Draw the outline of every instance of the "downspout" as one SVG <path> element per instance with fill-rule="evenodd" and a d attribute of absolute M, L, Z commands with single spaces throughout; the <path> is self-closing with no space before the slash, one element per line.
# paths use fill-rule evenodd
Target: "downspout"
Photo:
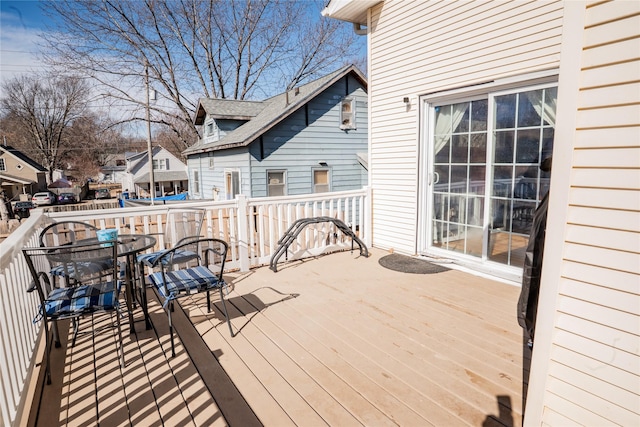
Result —
<path fill-rule="evenodd" d="M 353 29 L 355 34 L 358 35 L 362 36 L 363 35 L 367 35 L 368 30 L 366 29 L 368 28 L 362 28 L 362 27 L 360 23 L 353 23 Z"/>

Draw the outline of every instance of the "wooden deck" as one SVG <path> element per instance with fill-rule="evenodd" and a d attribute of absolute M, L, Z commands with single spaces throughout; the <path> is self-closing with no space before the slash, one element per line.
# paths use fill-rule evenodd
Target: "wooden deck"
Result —
<path fill-rule="evenodd" d="M 116 355 L 113 330 L 105 329 L 95 336 L 82 335 L 74 348 L 54 349 L 54 384 L 45 387 L 37 425 L 51 425 L 57 419 L 60 425 L 178 425 L 287 426 L 347 425 L 456 426 L 521 425 L 522 359 L 522 335 L 516 319 L 517 287 L 454 270 L 425 275 L 394 272 L 380 266 L 377 259 L 387 254 L 374 249 L 370 258 L 359 257 L 357 251 L 333 254 L 284 266 L 276 274 L 265 267 L 244 275 L 235 275 L 228 305 L 237 336 L 232 338 L 219 310 L 207 314 L 203 296 L 182 300 L 183 310 L 176 309 L 175 322 L 180 338 L 175 359 L 166 356 L 169 343 L 166 316 L 155 299 L 151 303 L 153 330 L 145 331 L 143 322 L 136 322 L 136 335 L 125 334 L 127 366 L 121 372 Z"/>

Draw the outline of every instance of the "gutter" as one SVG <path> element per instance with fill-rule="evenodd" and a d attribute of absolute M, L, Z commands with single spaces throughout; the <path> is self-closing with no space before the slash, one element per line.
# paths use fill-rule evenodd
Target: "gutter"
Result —
<path fill-rule="evenodd" d="M 353 29 L 355 34 L 361 36 L 365 35 L 366 36 L 368 32 L 368 30 L 366 27 L 364 28 L 363 29 L 360 23 L 355 23 L 354 21 L 353 25 Z"/>

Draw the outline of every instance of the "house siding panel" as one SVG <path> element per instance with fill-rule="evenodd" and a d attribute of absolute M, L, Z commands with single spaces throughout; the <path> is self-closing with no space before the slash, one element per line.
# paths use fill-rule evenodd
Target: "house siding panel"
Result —
<path fill-rule="evenodd" d="M 205 190 L 198 195 L 194 195 L 194 198 L 201 199 L 214 199 L 215 196 L 220 200 L 226 200 L 225 183 L 225 170 L 240 170 L 240 175 L 241 193 L 246 195 L 250 194 L 248 161 L 249 155 L 247 148 L 242 147 L 240 148 L 214 152 L 214 168 L 209 170 L 209 153 L 198 155 L 190 155 L 188 161 L 188 166 L 190 173 L 190 180 L 193 180 L 193 169 L 198 170 L 200 175 L 201 187 Z M 217 195 L 214 193 L 213 188 L 219 189 Z"/>
<path fill-rule="evenodd" d="M 387 1 L 371 9 L 370 39 L 371 153 L 371 177 L 373 212 L 373 245 L 383 248 L 391 248 L 411 255 L 417 252 L 418 182 L 420 174 L 418 169 L 420 150 L 418 96 L 495 80 L 499 78 L 558 67 L 563 10 L 562 2 L 391 2 Z M 401 100 L 408 96 L 412 101 L 408 109 Z"/>
<path fill-rule="evenodd" d="M 533 355 L 532 377 L 545 378 L 531 390 L 529 403 L 541 401 L 540 414 L 537 408 L 525 420 L 526 424 L 553 424 L 559 415 L 575 424 L 590 425 L 637 425 L 640 415 L 640 112 L 640 95 L 637 84 L 640 67 L 638 28 L 640 2 L 599 2 L 587 4 L 582 25 L 584 32 L 576 86 L 575 139 L 570 158 L 568 183 L 552 179 L 551 193 L 565 191 L 568 196 L 568 207 L 550 208 L 548 230 L 555 226 L 554 213 L 566 209 L 566 220 L 561 233 L 548 234 L 547 246 L 558 247 L 563 257 L 552 267 L 545 264 L 542 279 L 550 287 L 557 286 L 557 294 L 542 292 L 538 317 L 550 318 L 549 328 L 541 331 L 540 347 L 550 349 L 549 355 L 543 353 Z M 536 371 L 537 367 L 544 367 L 547 371 Z M 569 119 L 572 112 L 564 111 Z"/>
<path fill-rule="evenodd" d="M 313 192 L 313 170 L 322 167 L 318 162 L 326 162 L 330 171 L 330 191 L 338 191 L 358 189 L 367 185 L 367 176 L 357 158 L 356 153 L 365 153 L 367 149 L 368 128 L 367 119 L 367 94 L 362 86 L 351 75 L 347 84 L 343 78 L 307 104 L 309 127 L 306 124 L 304 107 L 294 113 L 278 126 L 264 134 L 262 138 L 262 153 L 259 140 L 251 143 L 251 197 L 267 197 L 267 185 L 266 178 L 268 170 L 286 170 L 286 195 L 308 194 Z M 357 129 L 346 131 L 340 129 L 340 101 L 348 95 L 356 98 L 356 121 Z"/>

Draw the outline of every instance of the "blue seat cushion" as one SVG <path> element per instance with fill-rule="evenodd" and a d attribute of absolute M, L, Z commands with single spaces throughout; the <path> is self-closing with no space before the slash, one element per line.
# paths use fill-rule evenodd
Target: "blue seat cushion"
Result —
<path fill-rule="evenodd" d="M 104 260 L 69 263 L 65 265 L 56 265 L 50 271 L 52 275 L 61 277 L 68 276 L 74 278 L 98 273 L 113 268 L 113 260 L 109 259 Z M 78 274 L 76 274 L 76 267 L 78 270 Z"/>
<path fill-rule="evenodd" d="M 165 300 L 165 306 L 168 301 L 178 298 L 180 294 L 191 294 L 216 288 L 224 285 L 212 271 L 203 266 L 198 266 L 192 268 L 163 272 L 157 272 L 148 276 L 150 281 L 158 290 L 160 294 Z M 166 279 L 166 291 L 164 284 Z"/>
<path fill-rule="evenodd" d="M 118 297 L 121 289 L 122 281 L 117 282 L 107 282 L 96 284 L 73 287 L 57 288 L 53 290 L 47 297 L 44 304 L 44 312 L 48 317 L 53 319 L 74 316 L 92 312 L 115 309 L 119 304 Z M 34 319 L 34 322 L 40 320 L 43 314 L 43 310 L 41 305 L 38 316 Z"/>
<path fill-rule="evenodd" d="M 191 260 L 198 258 L 198 256 L 195 252 L 187 250 L 178 249 L 173 252 L 173 259 L 172 263 L 175 264 L 184 263 Z M 164 253 L 163 251 L 150 253 L 138 255 L 137 259 L 139 263 L 143 263 L 150 266 L 154 264 L 160 255 Z M 163 265 L 167 265 L 171 260 L 169 256 L 163 258 L 161 262 Z"/>

